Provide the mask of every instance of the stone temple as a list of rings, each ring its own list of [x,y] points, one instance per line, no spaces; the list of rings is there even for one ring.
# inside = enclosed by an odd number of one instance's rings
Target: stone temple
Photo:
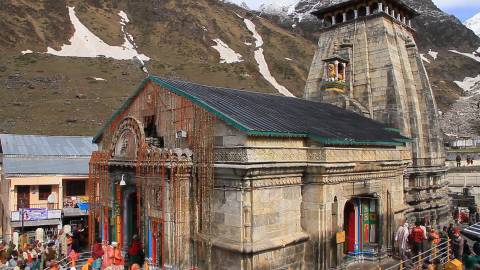
[[[313,60],[305,90],[306,99],[330,103],[349,110],[355,111],[398,130],[404,135],[413,139],[409,146],[412,156],[412,162],[404,174],[405,197],[409,207],[406,217],[411,221],[420,220],[432,225],[446,223],[448,216],[448,206],[445,176],[446,172],[444,148],[438,117],[438,111],[427,74],[414,40],[415,31],[410,24],[416,12],[399,0],[387,0],[385,1],[338,1],[333,5],[326,5],[313,13],[322,23],[323,27],[319,39],[318,48]]]
[[[442,144],[437,122],[436,107],[426,73],[414,44],[409,20],[416,13],[398,1],[351,1],[321,8],[315,14],[323,20],[324,25],[306,88],[306,99],[296,98],[209,86],[152,76],[148,77],[107,122],[94,139],[99,147],[90,160],[89,185],[89,237],[118,242],[125,249],[135,233],[141,238],[150,265],[171,269],[328,269],[338,267],[348,258],[360,256],[374,260],[387,256],[393,247],[393,233],[406,216],[412,219],[420,218],[432,223],[441,222],[446,213],[441,207],[444,175]]]
[[[410,153],[405,144],[410,140],[381,123],[333,105],[296,98],[208,86],[150,76],[111,118],[95,139],[100,151],[93,153],[90,163],[90,237],[99,236],[105,240],[120,242],[125,248],[135,233],[139,235],[153,264],[173,266],[182,269],[286,269],[323,269],[340,264],[346,255],[367,254],[374,258],[383,254],[392,247],[391,235],[404,217],[403,175],[410,161]]]

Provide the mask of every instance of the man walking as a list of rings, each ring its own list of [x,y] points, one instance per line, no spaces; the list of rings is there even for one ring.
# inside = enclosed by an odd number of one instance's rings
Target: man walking
[[[401,260],[405,260],[406,259],[407,241],[408,243],[409,232],[408,223],[405,222],[403,225],[399,227],[395,235],[395,240],[397,247],[398,251],[398,255]]]
[[[463,256],[464,242],[465,242],[463,237],[460,234],[460,229],[455,227],[452,240],[452,249],[454,257],[455,258],[461,261],[462,261]]]
[[[417,221],[416,223],[415,221],[415,226],[412,230],[410,237],[412,244],[413,255],[415,256],[423,252],[423,242],[425,238],[425,234],[423,229],[420,227],[420,223]]]

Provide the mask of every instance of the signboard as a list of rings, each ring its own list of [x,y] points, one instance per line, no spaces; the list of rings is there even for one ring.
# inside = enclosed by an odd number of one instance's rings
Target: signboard
[[[63,211],[59,209],[53,210],[49,210],[46,208],[27,208],[23,209],[23,221],[35,221],[51,219],[61,219],[62,212]],[[15,211],[11,212],[11,221],[21,221],[21,216],[22,210],[18,210],[20,211]]]
[[[54,210],[48,210],[48,211],[47,215],[48,219],[61,219],[62,215],[62,210],[58,209]]]
[[[342,232],[337,232],[336,235],[336,243],[339,244],[345,243],[345,231],[340,231]]]
[[[26,221],[32,221],[43,220],[48,219],[48,212],[47,208],[26,208],[28,209],[23,209],[23,220]],[[22,212],[22,210],[19,211]]]

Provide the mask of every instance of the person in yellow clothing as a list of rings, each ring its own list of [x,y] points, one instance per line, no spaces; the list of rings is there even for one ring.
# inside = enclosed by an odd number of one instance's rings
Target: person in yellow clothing
[[[90,266],[91,266],[94,260],[92,259],[94,258],[88,258],[87,262],[86,264],[82,266],[81,270],[90,270]]]
[[[28,241],[28,235],[25,233],[24,233],[20,235],[19,240],[19,247],[23,249],[25,249],[27,247]]]

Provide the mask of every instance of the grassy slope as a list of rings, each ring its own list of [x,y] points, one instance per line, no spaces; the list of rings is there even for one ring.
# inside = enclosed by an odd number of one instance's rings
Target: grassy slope
[[[45,51],[47,46],[58,47],[68,41],[71,26],[68,22],[63,24],[64,29],[50,28],[56,33],[49,33],[49,28],[42,29],[38,35],[26,38],[26,29],[17,29],[10,25],[13,35],[17,35],[23,42],[0,46],[0,132],[42,134],[93,135],[102,124],[136,87],[145,76],[128,61],[117,61],[109,59],[75,58],[58,57],[41,54],[21,55],[19,51],[27,49]],[[70,0],[67,4],[75,5],[78,17],[93,32],[110,45],[118,45],[124,42],[120,29],[118,11],[125,10],[129,16],[128,31],[134,36],[140,52],[154,59],[146,64],[152,74],[176,77],[206,84],[256,90],[266,92],[277,92],[259,74],[253,55],[254,47],[245,45],[243,41],[253,41],[242,20],[234,12],[246,15],[240,8],[223,4],[215,0],[202,0],[194,1],[178,0],[160,1],[158,5],[152,7],[148,1],[118,1],[118,7],[91,5],[87,2]],[[263,20],[254,21],[265,40],[265,55],[273,75],[297,95],[301,96],[314,48],[313,43]],[[214,38],[220,38],[244,57],[244,62],[233,64],[219,64],[219,55],[212,47]],[[36,7],[30,9],[33,17],[38,17],[37,21],[48,21],[51,12],[58,22],[68,17],[66,8],[55,13]],[[108,81],[95,81],[89,77],[101,77]],[[23,4],[37,6],[37,4],[24,0]],[[285,61],[285,56],[297,61]],[[45,36],[44,41],[39,42],[41,35]]]

